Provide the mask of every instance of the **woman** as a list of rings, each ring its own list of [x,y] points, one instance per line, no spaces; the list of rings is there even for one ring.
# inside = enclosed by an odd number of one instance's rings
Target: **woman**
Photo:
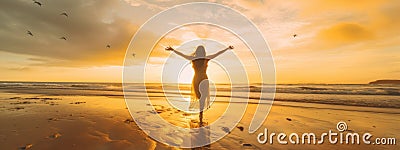
[[[199,45],[193,55],[186,55],[178,51],[177,51],[171,47],[164,48],[168,51],[172,51],[186,59],[191,61],[192,65],[193,68],[195,73],[192,82],[192,88],[191,101],[190,108],[193,109],[196,103],[200,103],[199,109],[200,113],[199,116],[200,126],[203,126],[203,121],[202,121],[204,108],[208,108],[209,106],[210,97],[209,92],[209,86],[208,77],[206,73],[208,64],[208,61],[215,58],[228,50],[232,49],[235,47],[231,46],[212,55],[206,56],[206,52],[204,46]]]

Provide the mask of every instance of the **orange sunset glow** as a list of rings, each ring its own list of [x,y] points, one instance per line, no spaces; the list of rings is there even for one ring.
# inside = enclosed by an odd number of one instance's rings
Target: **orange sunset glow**
[[[297,149],[399,149],[400,117],[400,0],[395,0],[0,0],[0,149],[79,150],[177,150]]]
[[[284,1],[271,0],[261,1],[240,1],[210,0],[210,1],[226,5],[241,12],[257,26],[269,44],[275,62],[277,83],[366,83],[378,79],[397,79],[400,75],[400,53],[399,48],[400,34],[399,25],[400,4],[394,0],[373,0],[359,1],[331,0],[319,1],[315,0],[299,1],[294,0]],[[149,2],[140,0],[108,1],[93,1],[48,3],[53,9],[37,9],[32,6],[30,1],[24,1],[17,4],[10,1],[2,2],[1,11],[8,12],[10,16],[1,16],[0,31],[1,46],[0,55],[1,81],[74,81],[97,82],[121,82],[122,76],[123,63],[127,47],[132,37],[141,25],[152,16],[175,5],[184,3],[179,1],[155,1]],[[237,48],[231,52],[245,60],[249,58],[246,53],[250,51],[231,35],[222,29],[205,26],[189,26],[173,31],[161,40],[155,48],[149,61],[157,65],[171,55],[163,50],[163,45],[178,46],[187,41],[198,38],[205,38],[214,39],[228,45],[233,43]],[[57,8],[64,10],[74,10],[67,19],[52,15]],[[208,52],[212,53],[224,47],[210,47]],[[225,82],[223,73],[213,76]],[[190,82],[191,77],[184,77],[181,82]],[[27,30],[31,31],[33,36],[26,35]],[[184,52],[188,54],[193,50],[188,49]],[[127,59],[142,59],[128,56]],[[19,7],[24,8],[16,10],[12,7]],[[63,36],[68,40],[59,40]],[[190,75],[190,70],[184,73]],[[252,77],[256,82],[258,77]]]

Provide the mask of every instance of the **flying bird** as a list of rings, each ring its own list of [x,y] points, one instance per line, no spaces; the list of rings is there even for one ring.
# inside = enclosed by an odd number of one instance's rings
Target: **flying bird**
[[[106,48],[111,48],[111,45],[107,45]]]
[[[297,34],[293,34],[294,39],[296,36],[297,38]]]
[[[62,37],[59,39],[66,40],[68,39],[66,37]]]
[[[33,36],[32,32],[28,30],[27,29],[27,34],[31,36]]]
[[[38,1],[34,0],[33,0],[34,4],[37,4],[38,6],[42,6],[42,3]]]
[[[68,18],[69,17],[67,13],[65,12],[64,12],[59,15],[62,15]]]
[[[134,57],[137,55],[134,53],[131,55]]]

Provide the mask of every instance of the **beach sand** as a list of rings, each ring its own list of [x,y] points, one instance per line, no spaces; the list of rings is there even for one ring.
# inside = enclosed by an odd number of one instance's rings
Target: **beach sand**
[[[131,117],[125,106],[125,101],[121,98],[113,98],[101,96],[45,96],[26,94],[12,94],[2,93],[1,97],[0,118],[1,122],[0,127],[0,141],[1,149],[22,149],[27,145],[32,145],[31,149],[152,149],[156,148],[165,149],[170,149],[169,147],[158,143],[149,138],[137,127],[135,123],[130,121]]]
[[[97,96],[65,96],[19,93],[0,92],[0,141],[1,149],[77,149],[178,149],[157,142],[147,136],[135,123],[130,116],[123,97]],[[263,132],[265,127],[271,132],[297,133],[312,132],[318,135],[329,130],[337,132],[336,125],[339,121],[345,121],[348,126],[349,132],[356,132],[360,133],[369,132],[375,137],[396,137],[400,131],[400,109],[363,107],[304,103],[290,102],[280,102],[274,103],[267,119],[259,130],[252,134],[248,134],[248,128],[254,110],[257,104],[249,104],[247,108],[248,111],[234,130],[225,137],[209,146],[212,149],[330,149],[361,149],[365,148],[372,149],[399,149],[399,145],[366,145],[362,143],[359,145],[331,144],[327,141],[321,145],[311,145],[295,144],[281,145],[276,142],[272,144],[258,144],[257,139],[257,134]],[[190,120],[197,117],[172,108],[164,101],[160,100],[157,104],[153,104],[161,116],[174,124],[182,126],[190,126]],[[205,117],[211,122],[220,114],[210,110],[205,113]],[[222,112],[228,103],[214,103],[211,107]]]

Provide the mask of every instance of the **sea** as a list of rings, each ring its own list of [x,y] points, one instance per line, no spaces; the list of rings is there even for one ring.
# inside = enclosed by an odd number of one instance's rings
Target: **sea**
[[[229,97],[234,97],[242,100],[246,102],[250,99],[252,103],[262,103],[266,101],[270,101],[306,103],[325,104],[351,106],[389,108],[400,108],[400,85],[392,84],[327,84],[279,84],[275,85],[265,84],[241,84],[237,85],[223,84],[216,84],[211,89],[216,102],[229,102]],[[148,97],[162,97],[166,95],[179,96],[190,97],[191,89],[191,84],[172,84],[148,83],[144,85],[143,83],[108,83],[64,82],[14,82],[4,81],[0,83],[0,91],[11,93],[22,93],[65,96],[94,96],[125,97],[133,97],[139,100]],[[264,99],[259,97],[263,92],[273,96],[272,98]],[[251,96],[239,96],[247,94]],[[145,92],[142,90],[145,86]],[[170,90],[172,89],[180,89],[178,90]],[[223,99],[219,97],[226,97]]]

